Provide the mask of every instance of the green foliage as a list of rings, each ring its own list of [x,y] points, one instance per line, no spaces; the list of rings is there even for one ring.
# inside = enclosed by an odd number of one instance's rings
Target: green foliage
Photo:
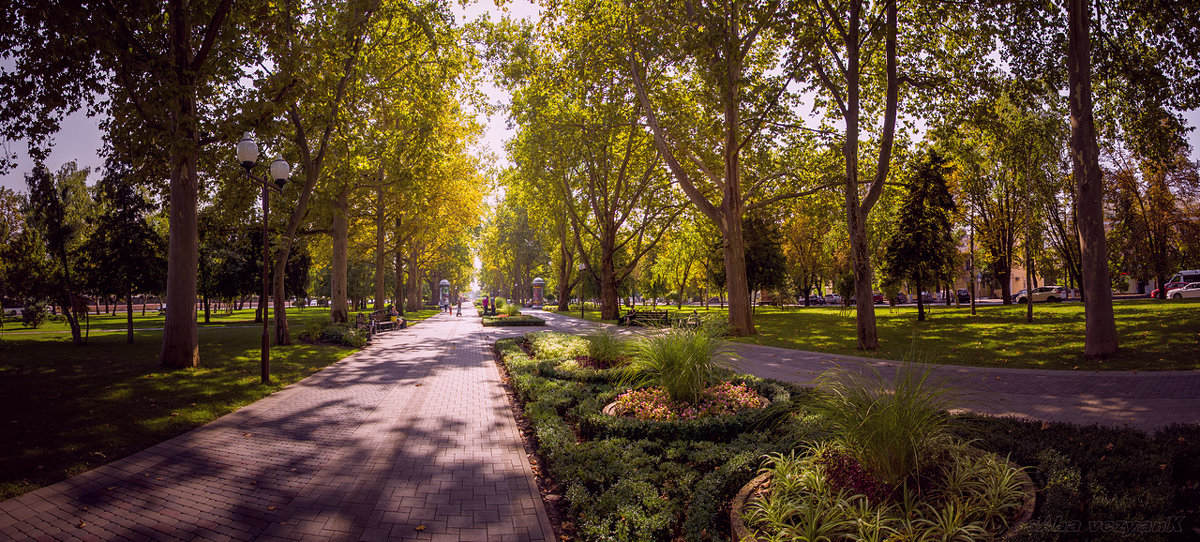
[[[693,401],[720,376],[728,373],[728,364],[723,357],[724,352],[723,341],[709,328],[671,328],[664,333],[647,336],[635,343],[633,357],[626,370],[626,381],[638,385],[656,385],[662,387],[674,401]]]
[[[673,432],[666,423],[657,423],[657,429],[645,431],[646,424],[617,431],[589,431],[579,416],[586,412],[599,416],[600,407],[623,389],[612,382],[586,377],[584,371],[561,371],[554,360],[530,358],[517,340],[501,340],[495,347],[529,419],[545,469],[542,474],[562,489],[575,532],[569,534],[573,539],[588,540],[687,540],[724,540],[728,531],[727,514],[718,513],[740,486],[752,477],[759,457],[777,447],[778,426],[742,417],[736,428],[723,430],[727,438],[719,441],[707,440],[711,426],[689,429],[681,423]],[[784,386],[759,380],[762,389],[773,389],[782,406],[791,395]],[[531,339],[539,335],[542,344],[555,344],[553,334],[529,334]]]
[[[501,316],[487,316],[482,318],[482,325],[486,327],[511,326],[541,326],[545,325],[545,320],[530,315],[508,316]]]
[[[611,367],[626,361],[629,344],[624,340],[619,338],[617,334],[608,327],[602,327],[584,337],[587,342],[587,355],[596,362],[606,367]]]
[[[320,342],[329,344],[360,348],[366,344],[367,339],[365,330],[359,330],[346,323],[331,323],[327,318],[324,322],[318,321],[308,321],[299,337],[302,340],[310,342]]]
[[[588,354],[589,342],[584,338],[569,334],[557,332],[538,332],[525,335],[534,353],[535,359],[544,360],[552,359],[557,360],[569,359]]]
[[[949,436],[950,415],[946,412],[953,404],[953,398],[948,390],[929,380],[931,369],[922,370],[908,365],[901,365],[891,382],[875,371],[869,374],[854,372],[826,373],[821,388],[824,392],[818,400],[823,412],[834,428],[835,438],[843,448],[851,451],[862,465],[880,480],[896,488],[926,463],[933,452],[946,444]]]
[[[23,307],[21,313],[21,320],[24,326],[34,329],[39,328],[43,323],[49,314],[49,307],[43,302],[35,302]]]
[[[928,150],[918,161],[909,183],[908,190],[896,222],[896,228],[886,243],[881,270],[886,282],[895,284],[905,280],[911,281],[918,295],[926,286],[938,284],[953,278],[955,258],[959,250],[952,236],[952,216],[956,208],[947,183],[947,161],[934,150]],[[923,304],[919,303],[918,319],[924,319]]]

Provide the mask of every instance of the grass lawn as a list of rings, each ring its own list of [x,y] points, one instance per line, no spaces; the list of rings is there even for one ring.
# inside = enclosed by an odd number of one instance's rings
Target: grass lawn
[[[955,365],[1025,368],[1099,370],[1200,370],[1200,300],[1165,301],[1147,300],[1115,300],[1114,308],[1121,351],[1105,361],[1095,361],[1082,357],[1084,330],[1083,304],[1079,303],[1035,304],[1033,323],[1025,323],[1025,305],[980,305],[973,317],[968,307],[927,306],[927,321],[916,322],[916,307],[894,307],[877,304],[875,312],[881,348],[870,353],[857,350],[854,309],[823,306],[796,308],[757,307],[755,312],[756,336],[735,338],[736,341],[810,351]],[[683,306],[683,310],[660,306],[676,314],[724,314],[724,309]],[[599,311],[588,311],[586,319],[598,321]],[[578,317],[578,311],[560,313]]]
[[[103,319],[92,316],[92,334],[86,346],[72,345],[65,323],[48,323],[35,333],[18,333],[17,323],[7,322],[0,340],[0,424],[6,437],[0,440],[0,500],[47,485],[140,450],[211,421],[301,379],[356,351],[352,348],[300,342],[284,347],[271,347],[272,384],[261,385],[259,373],[261,328],[253,322],[253,311],[241,311],[229,316],[213,317],[213,324],[199,330],[201,368],[168,372],[157,365],[163,317],[154,315],[135,321],[135,328],[161,328],[135,332],[135,344],[125,344],[125,333],[94,333],[99,328],[124,325],[124,315]],[[289,326],[295,338],[309,322],[328,321],[328,309],[308,308],[303,311],[289,309]],[[413,322],[437,313],[436,309],[405,315]]]

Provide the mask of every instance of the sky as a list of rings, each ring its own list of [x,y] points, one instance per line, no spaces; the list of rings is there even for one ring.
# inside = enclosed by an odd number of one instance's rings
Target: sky
[[[46,165],[53,171],[72,160],[76,160],[80,167],[90,167],[97,172],[102,166],[104,161],[97,155],[102,143],[102,134],[99,128],[100,119],[87,117],[83,112],[78,112],[67,117],[62,124],[62,129],[54,138],[54,146]],[[453,2],[451,8],[457,21],[464,23],[486,15],[494,21],[505,15],[536,21],[541,8],[529,0],[503,0],[503,7],[497,7],[492,0],[477,0],[464,7],[459,2]],[[505,112],[501,110],[486,118],[484,136],[481,142],[482,151],[493,154],[498,160],[497,165],[508,163],[504,145],[515,131],[507,128]],[[22,192],[26,191],[24,178],[32,166],[25,153],[25,142],[0,142],[0,152],[9,152],[19,157],[18,166],[9,172],[0,175],[0,185]],[[485,82],[483,91],[492,103],[507,103],[510,98],[508,92]],[[1192,160],[1200,160],[1200,128],[1191,132],[1188,138],[1192,148]],[[1188,126],[1200,126],[1200,109],[1186,113],[1185,118]],[[99,175],[94,175],[90,181],[97,179]]]

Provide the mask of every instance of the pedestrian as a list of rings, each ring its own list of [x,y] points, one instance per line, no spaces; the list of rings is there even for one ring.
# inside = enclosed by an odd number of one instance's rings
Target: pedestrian
[[[462,312],[462,303],[463,301],[461,295],[460,297],[457,306],[457,311],[456,316],[461,316]]]

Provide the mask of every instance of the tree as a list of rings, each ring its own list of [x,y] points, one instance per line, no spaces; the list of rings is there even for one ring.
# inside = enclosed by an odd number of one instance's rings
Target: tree
[[[95,284],[99,293],[124,297],[126,301],[126,342],[133,344],[133,297],[135,293],[161,292],[165,285],[166,265],[166,242],[147,220],[154,207],[146,198],[137,192],[135,186],[123,179],[127,171],[118,163],[110,162],[105,175],[98,184],[98,196],[104,210],[97,219],[96,225],[83,250],[95,271]]]
[[[786,134],[793,127],[792,112],[784,96],[792,80],[779,47],[791,39],[779,23],[787,17],[782,2],[755,3],[731,0],[722,2],[655,2],[639,4],[637,13],[626,16],[635,24],[619,31],[631,33],[632,48],[627,54],[631,79],[644,115],[644,122],[673,177],[697,211],[717,228],[722,238],[725,285],[729,298],[729,325],[733,334],[755,334],[746,268],[745,240],[742,228],[744,214],[780,200],[807,195],[819,190],[824,177],[793,174],[807,171],[787,162],[789,149],[800,145]]]
[[[842,144],[844,173],[841,186],[855,283],[857,347],[868,351],[879,346],[872,299],[873,283],[869,238],[869,218],[889,177],[896,136],[896,120],[904,102],[906,113],[916,116],[935,112],[941,103],[954,103],[954,97],[973,86],[960,81],[977,68],[966,63],[985,56],[989,39],[978,36],[971,13],[944,2],[906,2],[899,6],[896,0],[866,3],[861,0],[801,3],[794,21],[795,35],[792,66],[804,74],[805,89],[818,93],[818,104],[826,111],[826,118],[843,125]],[[861,162],[864,135],[873,137],[868,148],[876,154]]]
[[[81,248],[87,235],[86,221],[90,218],[90,199],[85,183],[89,170],[78,170],[74,161],[62,166],[58,173],[52,177],[44,166],[39,165],[25,177],[29,192],[28,203],[28,224],[43,233],[46,252],[55,265],[51,274],[52,283],[45,285],[47,295],[56,301],[69,325],[74,343],[80,346],[86,342],[81,332],[79,321],[81,304],[86,314],[86,304],[82,303],[78,294],[80,277],[78,271],[81,258]]]
[[[743,230],[746,240],[746,262],[747,282],[752,292],[781,289],[786,283],[787,275],[783,244],[783,237],[778,224],[767,217],[766,213],[752,213],[744,218]]]
[[[651,137],[642,129],[640,106],[632,99],[622,36],[609,33],[582,4],[568,6],[559,17],[547,14],[542,23],[547,30],[542,40],[514,28],[506,48],[512,53],[499,71],[500,79],[513,90],[514,98],[510,116],[522,129],[510,146],[521,176],[528,178],[527,189],[537,182],[551,186],[550,196],[561,203],[569,220],[571,249],[577,254],[586,254],[594,247],[595,257],[581,260],[600,287],[601,318],[616,319],[619,311],[619,289],[683,209],[663,170]]]
[[[1146,159],[1139,160],[1135,157],[1116,156],[1117,169],[1107,174],[1112,180],[1108,197],[1113,218],[1109,238],[1110,244],[1115,248],[1110,255],[1119,269],[1139,278],[1155,278],[1159,299],[1166,299],[1166,288],[1162,287],[1173,273],[1182,266],[1185,258],[1182,249],[1189,236],[1193,234],[1191,221],[1196,217],[1189,217],[1183,202],[1195,199],[1200,190],[1200,175],[1195,164],[1188,160],[1184,149],[1180,149],[1173,161],[1164,164]]]
[[[198,261],[198,210],[202,149],[209,143],[234,139],[239,122],[229,123],[227,116],[203,114],[220,108],[225,101],[241,97],[236,87],[245,74],[241,67],[256,55],[257,40],[245,38],[262,10],[227,0],[203,3],[172,0],[165,2],[130,2],[117,6],[110,2],[90,1],[65,4],[43,0],[34,2],[5,2],[0,8],[8,17],[0,35],[0,49],[15,60],[15,69],[0,74],[0,135],[11,140],[28,139],[35,159],[45,156],[47,138],[58,130],[61,117],[86,105],[92,114],[106,108],[112,117],[107,124],[109,139],[136,143],[146,147],[138,156],[151,163],[146,152],[161,151],[165,155],[169,182],[170,227],[167,289],[168,303],[159,362],[166,368],[196,367],[199,363],[195,304]]]
[[[916,163],[897,221],[897,226],[887,243],[881,271],[888,281],[896,282],[906,280],[913,284],[918,294],[918,321],[926,320],[922,293],[924,286],[952,279],[957,247],[953,235],[952,216],[956,208],[947,183],[947,160],[934,150],[928,150]]]
[[[1104,192],[1098,138],[1106,133],[1113,140],[1122,131],[1134,151],[1147,156],[1172,149],[1161,138],[1181,140],[1182,130],[1160,131],[1163,121],[1180,129],[1183,125],[1180,112],[1163,116],[1163,111],[1188,111],[1200,104],[1200,78],[1195,77],[1193,67],[1200,52],[1200,36],[1194,32],[1195,24],[1179,24],[1183,20],[1194,22],[1194,8],[1188,0],[1117,0],[1105,3],[1092,0],[1065,0],[1063,4],[1029,1],[997,3],[986,15],[995,17],[1012,70],[1025,79],[1048,79],[1053,88],[1067,87],[1071,127],[1070,152],[1072,164],[1081,261],[1081,287],[1085,310],[1085,355],[1100,359],[1117,352],[1118,342],[1112,308],[1104,217]],[[1106,91],[1099,96],[1101,130],[1097,130],[1092,90],[1093,81],[1103,85]],[[1165,161],[1163,153],[1154,156]]]

